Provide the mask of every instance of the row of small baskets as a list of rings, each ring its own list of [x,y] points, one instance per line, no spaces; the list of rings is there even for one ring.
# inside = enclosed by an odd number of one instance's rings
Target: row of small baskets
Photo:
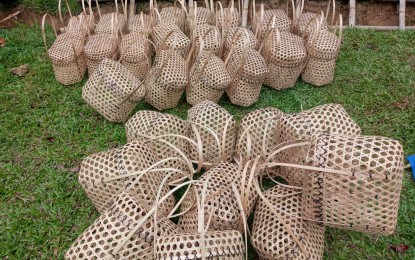
[[[326,226],[383,235],[392,234],[396,226],[403,171],[403,151],[399,142],[385,137],[360,135],[360,128],[339,104],[322,105],[296,114],[286,114],[276,108],[264,108],[252,111],[241,118],[239,123],[225,109],[210,101],[204,101],[189,109],[186,121],[173,115],[152,111],[138,111],[125,125],[128,143],[121,147],[91,155],[83,160],[79,174],[79,182],[101,215],[73,244],[66,253],[66,259],[133,259],[243,259],[247,257],[247,237],[249,232],[251,243],[261,259],[321,259],[324,251],[324,232]],[[276,184],[265,191],[262,185],[263,179],[270,179]],[[246,220],[253,213],[255,217],[251,227]],[[174,198],[178,190],[182,196]]]
[[[252,30],[240,26],[240,12],[231,1],[229,7],[223,9],[220,2],[202,7],[198,7],[196,1],[190,8],[180,1],[180,6],[165,7],[158,11],[157,3],[150,2],[149,14],[127,15],[127,2],[123,3],[124,13],[118,13],[117,0],[115,12],[102,15],[96,25],[89,0],[89,15],[84,7],[84,12],[77,16],[71,17],[63,33],[58,35],[51,47],[47,48],[44,26],[47,15],[43,17],[42,27],[45,46],[52,63],[56,78],[62,84],[71,84],[82,81],[86,69],[90,77],[84,88],[83,95],[87,102],[112,122],[124,122],[138,101],[143,99],[157,109],[162,110],[176,107],[185,89],[188,103],[194,105],[206,99],[217,103],[225,91],[234,105],[249,106],[257,101],[263,83],[275,89],[292,88],[301,74],[304,81],[317,85],[324,85],[333,81],[335,66],[341,43],[341,29],[338,37],[330,28],[334,28],[334,10],[331,23],[333,27],[328,25],[326,16],[313,13],[302,13],[303,1],[293,5],[293,14],[292,20],[284,10],[276,9],[264,10],[263,4],[258,12],[253,9]],[[122,106],[115,119],[107,112]],[[341,28],[341,14],[339,20]]]

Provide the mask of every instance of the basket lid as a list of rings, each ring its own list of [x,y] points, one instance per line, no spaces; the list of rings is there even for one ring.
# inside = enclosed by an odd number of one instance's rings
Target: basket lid
[[[263,34],[267,33],[265,31],[268,25],[268,24],[272,24],[270,28],[277,28],[281,31],[291,31],[292,22],[284,10],[280,9],[269,9],[264,11],[263,15],[261,18],[261,13],[260,11],[256,13],[255,19],[253,23],[253,31],[255,32],[258,26],[263,29],[262,30],[262,34]],[[275,14],[275,23],[270,22],[270,21]]]
[[[90,59],[94,60],[98,60],[109,57],[113,56],[117,49],[118,42],[118,38],[116,35],[106,34],[97,34],[91,36],[86,44],[84,49],[86,56]]]
[[[265,55],[264,56],[268,57],[268,61],[275,64],[281,63],[292,64],[297,64],[305,61],[307,57],[307,51],[305,47],[303,38],[297,35],[293,34],[289,32],[280,32],[280,36],[279,47],[278,44],[278,35],[274,30],[266,40],[264,48]]]
[[[126,19],[124,15],[118,13],[108,13],[103,15],[102,15],[101,19],[100,19],[95,28],[95,33],[99,34],[100,33],[105,33],[112,34],[110,33],[116,34],[123,31],[126,25]],[[115,18],[113,22],[112,20],[113,18],[113,14]]]
[[[119,49],[123,60],[127,62],[134,63],[138,63],[144,61],[151,58],[151,48],[150,44],[146,39],[146,38],[143,34],[135,32],[131,32],[131,33],[124,36],[122,38]]]
[[[173,23],[179,27],[180,28],[184,23],[186,14],[184,10],[181,8],[176,7],[172,6],[168,6],[170,7],[163,7],[160,13],[160,19],[162,22],[163,23]]]
[[[193,33],[192,37],[194,41],[195,46],[199,46],[200,38],[198,37],[202,38],[203,36],[203,49],[206,50],[214,51],[214,52],[220,49],[222,45],[221,40],[221,34],[220,29],[216,26],[207,24],[203,24],[201,25],[197,25],[194,30]]]
[[[229,59],[227,66],[229,73],[234,77],[238,76],[238,70],[243,62],[242,72],[241,76],[243,80],[248,81],[251,83],[261,83],[265,78],[268,72],[268,68],[265,60],[259,52],[253,49],[246,49],[246,53],[244,53],[244,48],[239,47],[234,50]]]
[[[63,33],[57,36],[56,40],[54,42],[51,47],[48,51],[49,56],[54,63],[68,63],[75,61],[74,49],[77,57],[82,53],[83,49],[84,41],[84,37],[82,33],[67,33]]]
[[[153,38],[157,47],[160,48],[162,43],[166,37],[170,34],[168,38],[165,43],[169,47],[167,48],[172,48],[177,50],[181,50],[188,49],[191,43],[190,39],[174,24],[172,23],[159,23],[158,25],[154,27],[153,34]]]
[[[226,89],[231,82],[231,77],[228,72],[224,63],[221,59],[212,53],[204,51],[199,55],[194,64],[192,68],[191,73],[192,80],[197,80],[196,77],[199,77],[200,72],[203,68],[204,64],[207,62],[202,73],[200,77],[200,81],[202,81],[204,85],[206,85],[214,89],[221,90]]]
[[[156,60],[151,73],[154,73],[158,71],[162,68],[163,63],[165,63],[165,66],[156,80],[161,83],[167,88],[179,89],[183,89],[188,83],[188,67],[185,61],[179,52],[171,50],[163,50],[156,56]]]
[[[254,48],[257,46],[258,42],[254,34],[251,30],[241,27],[235,27],[230,29],[228,33],[224,42],[225,48],[229,49],[234,45],[238,47],[243,47],[247,43],[250,48]]]
[[[146,14],[142,13],[140,14],[135,15],[129,19],[129,28],[130,32],[132,32],[141,33],[145,35],[149,35],[151,33],[152,21],[150,16]]]
[[[190,26],[195,26],[203,24],[213,24],[214,22],[214,13],[208,9],[204,7],[200,7],[198,6],[196,10],[196,21],[195,20],[194,7],[193,7],[189,10],[189,14],[187,20],[186,19],[187,26],[192,27]],[[192,23],[194,23],[195,21],[195,24]]]
[[[337,55],[340,48],[339,42],[339,38],[333,33],[329,31],[321,30],[316,36],[312,35],[308,38],[306,44],[309,51],[311,55],[318,58],[327,59],[335,58]],[[315,42],[313,44],[313,38]]]
[[[296,26],[296,30],[298,35],[304,37],[308,37],[311,32],[315,30],[316,25],[316,21],[318,18],[319,14],[310,12],[306,12],[306,13],[301,14],[299,18]],[[327,21],[324,19],[322,24],[320,30],[328,30],[328,28]],[[314,20],[314,21],[311,20],[315,19]]]

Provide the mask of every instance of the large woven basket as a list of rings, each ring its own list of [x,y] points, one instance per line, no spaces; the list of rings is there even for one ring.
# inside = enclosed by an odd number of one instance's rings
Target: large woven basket
[[[115,12],[102,15],[101,14],[99,7],[97,3],[98,12],[100,19],[98,23],[96,24],[95,29],[95,33],[100,34],[116,34],[120,32],[122,33],[126,33],[127,31],[127,11],[124,3],[123,0],[120,0],[121,4],[122,2],[123,13],[120,13],[119,10],[118,4],[118,0],[114,0],[116,9]]]
[[[270,33],[263,43],[262,53],[268,64],[268,75],[265,81],[265,84],[273,88],[278,90],[293,87],[301,73],[305,65],[307,57],[307,51],[304,45],[302,38],[289,32],[280,32],[275,27]]]
[[[248,47],[254,49],[257,47],[258,42],[253,32],[252,31],[242,27],[235,27],[230,29],[224,41],[223,48],[223,58],[226,59],[229,55],[232,50],[233,49],[237,48]]]
[[[263,83],[268,73],[268,68],[265,60],[258,51],[248,48],[236,48],[230,55],[227,65],[228,70],[232,76],[233,80],[226,92],[232,104],[247,107],[253,104],[258,100]]]
[[[188,104],[195,105],[203,101],[208,100],[217,103],[232,80],[227,70],[224,62],[218,57],[211,52],[207,51],[201,51],[198,56],[190,71],[190,82],[186,89],[186,97]]]
[[[172,49],[178,51],[183,57],[187,57],[190,49],[191,43],[190,39],[173,23],[167,23],[161,22],[153,28],[152,36],[157,49]]]
[[[51,61],[55,77],[57,81],[65,85],[69,85],[80,82],[82,80],[86,70],[86,63],[83,46],[85,39],[83,33],[77,32],[70,32],[57,35],[55,24],[49,15],[45,14],[42,20],[42,35],[46,52]],[[45,24],[46,17],[50,18],[56,38],[52,46],[48,49],[46,41]]]
[[[301,189],[297,189],[278,185],[264,192],[260,197],[256,208],[251,238],[251,242],[256,251],[261,259],[267,260],[282,259],[322,259],[324,250],[324,232],[325,228],[313,222],[304,220],[302,210],[303,203],[301,195]]]
[[[404,156],[401,144],[397,141],[385,137],[369,136],[357,136],[355,137],[323,134],[313,138],[308,150],[306,165],[311,165],[323,170],[306,170],[304,177],[304,212],[306,217],[317,221],[327,226],[376,234],[389,235],[393,233],[396,227],[399,204],[399,200],[402,183],[403,165]]]
[[[160,216],[156,216],[156,222],[151,219],[146,219],[137,231],[132,233],[133,230],[139,221],[148,214],[149,208],[146,203],[138,199],[134,196],[126,192],[122,192],[115,200],[111,207],[80,235],[65,254],[65,259],[69,259],[73,260],[80,259],[153,259],[155,231],[153,227],[156,227],[158,236],[172,237],[172,235],[181,234],[182,232],[172,221]]]
[[[130,142],[138,140],[145,140],[157,156],[158,160],[162,160],[170,157],[171,159],[158,166],[160,168],[169,168],[178,169],[188,173],[188,177],[192,178],[193,168],[189,169],[187,162],[183,156],[188,155],[188,141],[181,136],[187,136],[189,126],[188,123],[176,116],[164,113],[153,111],[143,110],[138,112],[126,122],[125,126],[127,138],[127,142]],[[170,183],[182,179],[183,174],[172,175]]]
[[[98,153],[89,156],[82,161],[78,178],[81,185],[99,212],[104,213],[112,203],[116,196],[127,189],[135,198],[141,202],[145,202],[149,207],[153,205],[159,188],[166,173],[162,170],[148,173],[141,175],[138,173],[154,167],[152,169],[162,169],[156,164],[157,157],[152,148],[141,141],[134,141],[122,147]],[[169,213],[173,207],[175,201],[173,196],[169,196],[168,200],[160,206],[160,212],[165,215]],[[164,186],[161,193],[166,194],[169,190],[168,186]]]
[[[284,114],[283,112],[276,108],[270,107],[258,109],[251,112],[242,117],[240,123],[238,133],[238,139],[236,143],[235,156],[240,162],[245,162],[258,156],[266,157],[280,142],[279,130],[280,126],[280,121]]]
[[[302,74],[302,79],[307,82],[316,86],[322,86],[331,83],[334,79],[334,75],[336,60],[340,50],[342,37],[342,16],[339,14],[339,36],[336,35],[336,31],[332,32],[330,31],[317,29],[316,32],[309,37],[306,42],[306,46],[308,50],[309,56],[307,63]]]
[[[216,103],[209,101],[203,101],[188,110],[188,121],[193,124],[197,131],[191,130],[188,137],[196,142],[200,140],[203,147],[202,151],[203,153],[204,163],[203,167],[207,168],[214,163],[222,161],[230,161],[234,153],[234,149],[237,132],[237,123],[230,113]],[[189,153],[190,159],[197,160],[199,156],[197,148],[190,147]]]
[[[143,99],[145,95],[145,91],[144,86],[140,80],[136,77],[125,67],[121,63],[108,59],[104,59],[100,64],[92,76],[88,80],[82,90],[82,97],[88,104],[103,116],[110,122],[125,122],[139,101]]]
[[[310,140],[312,136],[321,133],[328,133],[341,135],[354,136],[360,135],[360,128],[348,114],[341,104],[327,104],[325,105],[321,105],[297,114],[289,114],[285,115],[281,118],[279,142],[284,143],[288,143],[297,140]],[[307,152],[307,147],[303,147],[294,147],[288,150],[280,152],[275,160],[286,163],[303,163],[306,158]],[[284,167],[280,169],[279,175],[292,185],[298,186],[302,186],[304,177],[303,176],[304,174],[302,170],[289,168]]]
[[[143,80],[145,79],[151,68],[151,59],[153,52],[152,47],[149,41],[144,34],[135,32],[131,32],[130,34],[123,36],[119,47],[121,58],[121,63],[133,73],[138,79]]]
[[[159,52],[154,65],[150,71],[145,83],[146,87],[146,94],[145,101],[160,111],[176,107],[181,97],[188,82],[188,69],[187,64],[179,52],[172,50],[163,50]]]

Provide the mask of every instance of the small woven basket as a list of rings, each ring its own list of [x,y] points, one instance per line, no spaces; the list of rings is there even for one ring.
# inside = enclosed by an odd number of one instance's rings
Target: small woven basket
[[[145,101],[157,109],[162,110],[168,109],[176,107],[181,97],[188,82],[188,69],[187,64],[179,52],[172,50],[163,50],[158,53],[155,63],[150,71],[145,83],[146,91]]]
[[[77,32],[76,33],[72,32],[64,33],[57,35],[56,28],[52,19],[48,14],[44,14],[42,21],[42,35],[46,52],[51,61],[55,77],[57,81],[65,85],[70,85],[82,81],[84,75],[86,70],[86,62],[83,48],[85,39],[83,33]],[[46,17],[50,18],[56,38],[52,46],[48,49],[46,41],[45,24]]]
[[[392,234],[396,227],[402,181],[404,156],[401,144],[397,141],[385,137],[367,136],[357,136],[355,137],[323,134],[313,138],[308,150],[306,165],[314,166],[321,170],[308,170],[304,176],[304,188],[303,192],[304,212],[306,217],[317,221],[327,226],[375,234],[388,235]]]
[[[336,30],[332,32],[325,30],[316,29],[316,33],[312,34],[306,41],[306,46],[308,50],[309,56],[307,63],[302,74],[302,79],[307,82],[316,86],[322,86],[331,83],[334,79],[334,75],[336,60],[340,50],[342,37],[342,16],[339,14],[339,36],[336,36]]]
[[[268,73],[268,68],[265,60],[258,51],[248,48],[238,48],[230,54],[229,62],[227,64],[227,68],[231,75],[233,80],[226,92],[232,104],[247,107],[253,104],[258,100],[263,83]]]
[[[148,214],[149,208],[146,204],[127,192],[123,192],[116,197],[114,202],[108,210],[104,213],[90,226],[80,235],[68,250],[65,255],[65,259],[69,259],[73,260],[80,259],[145,259],[153,259],[154,244],[154,227],[157,227],[157,236],[163,236],[170,237],[174,235],[183,233],[173,222],[163,217],[157,216],[155,225],[152,219],[147,219],[136,232],[131,233],[137,223]]]
[[[110,122],[125,122],[139,101],[143,99],[145,95],[145,90],[141,81],[136,77],[125,67],[121,63],[108,59],[104,59],[100,64],[92,76],[87,81],[82,90],[82,97],[88,104],[103,116]]]
[[[148,74],[151,68],[151,58],[153,54],[152,46],[150,45],[150,41],[141,33],[133,32],[124,36],[123,36],[119,47],[122,59],[121,63],[133,73],[139,80],[144,80]]]
[[[169,24],[175,24],[183,33],[185,29],[185,24],[187,15],[187,11],[185,6],[184,5],[183,1],[179,0],[175,1],[175,5],[178,1],[181,7],[171,6],[162,8],[160,12],[160,19],[162,23]]]
[[[265,81],[265,84],[277,90],[293,87],[301,73],[305,65],[307,57],[307,51],[304,45],[302,38],[289,32],[280,32],[275,27],[266,38],[263,43],[264,45],[260,47],[262,53],[268,64],[268,75]]]
[[[200,50],[213,52],[216,56],[221,57],[222,53],[222,38],[221,33],[218,27],[213,25],[205,24],[200,25],[196,25],[194,29],[191,36],[192,42],[194,46],[201,46],[201,38],[203,42],[202,48],[194,48],[195,53],[195,57],[199,56],[199,52]]]
[[[322,259],[324,251],[324,228],[315,223],[303,219],[302,208],[303,204],[301,196],[301,190],[289,187],[277,185],[265,192],[259,200],[256,208],[251,239],[252,244],[261,259],[267,260],[282,259]]]
[[[178,169],[188,173],[189,177],[192,177],[193,171],[189,172],[188,165],[183,162],[182,154],[187,155],[188,153],[188,142],[180,136],[187,136],[189,126],[188,123],[176,116],[154,111],[143,110],[138,112],[126,122],[125,126],[127,138],[127,142],[130,142],[138,140],[146,140],[157,156],[158,160],[162,160],[169,157],[176,158],[169,160],[157,167],[162,168],[169,168]],[[182,173],[172,176],[169,182],[175,182],[183,177]]]
[[[359,136],[361,131],[359,127],[348,114],[342,105],[338,104],[327,104],[325,105],[321,105],[297,114],[288,114],[282,117],[279,130],[280,135],[279,140],[282,143],[289,143],[290,141],[301,140],[310,140],[315,135],[322,133],[327,133],[351,136]],[[280,152],[274,161],[298,164],[303,163],[307,155],[307,147],[294,147],[294,148]],[[290,184],[296,186],[302,186],[303,184],[304,174],[302,170],[289,168],[284,167],[280,169],[279,175],[285,179]]]
[[[240,16],[241,16],[237,8],[234,7],[234,0],[231,0],[230,3],[229,7],[225,8],[222,8],[222,5],[220,1],[217,1],[216,5],[220,5],[219,6],[216,10],[215,16],[216,24],[221,30],[223,35],[225,39],[230,29],[236,27],[240,26]]]
[[[207,168],[214,163],[222,161],[231,161],[234,151],[235,142],[237,133],[237,122],[230,113],[216,103],[209,101],[203,101],[188,110],[188,121],[194,125],[192,130],[189,134],[189,138],[197,142],[200,140],[202,147],[204,162],[203,168]],[[198,151],[195,147],[190,147],[190,158],[197,161],[198,155]],[[198,131],[194,131],[195,128]]]
[[[245,162],[258,156],[268,156],[280,142],[279,130],[280,126],[280,120],[285,114],[277,108],[269,107],[266,108],[258,109],[251,112],[242,117],[240,123],[238,133],[238,140],[236,143],[236,149],[235,157],[242,162]]]
[[[320,26],[320,30],[328,30],[329,27],[327,21],[327,17],[329,13],[331,6],[332,8],[332,25],[334,20],[335,14],[335,0],[328,0],[328,4],[326,12],[326,16],[322,10],[321,15],[316,13],[308,12],[303,13],[304,5],[304,0],[299,0],[301,1],[297,1],[297,5],[292,8],[294,8],[293,13],[293,32],[298,35],[302,37],[307,38],[314,31],[320,17],[325,19],[321,20]]]
[[[154,204],[157,193],[163,178],[166,174],[164,170],[152,172],[140,175],[140,172],[150,169],[155,165],[160,169],[156,164],[157,157],[151,147],[140,141],[134,141],[122,147],[94,154],[89,156],[82,161],[78,178],[81,185],[99,212],[104,213],[110,206],[117,195],[127,189],[136,199],[150,207]],[[166,202],[160,206],[160,212],[166,216],[173,208],[175,201],[173,196],[169,196]],[[167,194],[169,191],[168,185],[161,188],[163,194]]]
[[[90,0],[88,1],[90,14],[92,14],[92,15],[88,15],[87,16],[85,7],[84,0],[82,1],[83,13],[80,13],[82,14],[76,16],[72,16],[72,14],[68,1],[69,0],[65,0],[66,7],[70,16],[67,26],[63,28],[62,32],[66,32],[75,33],[80,32],[84,34],[85,36],[90,33],[89,32],[93,30],[95,26],[94,21]],[[64,24],[64,22],[61,9],[61,4],[62,0],[58,0],[58,8],[59,18],[62,24]]]
[[[102,15],[101,14],[98,3],[97,4],[98,12],[100,19],[98,23],[96,24],[95,31],[96,34],[116,34],[120,32],[122,33],[126,33],[127,31],[127,11],[124,4],[123,0],[119,0],[122,4],[123,12],[123,14],[119,13],[118,2],[118,0],[115,0],[115,5],[116,9],[114,13],[109,13]]]
[[[242,27],[235,27],[230,29],[224,41],[223,48],[223,58],[226,59],[229,55],[233,48],[234,49],[248,47],[254,49],[257,47],[258,42],[253,32],[252,31]]]
[[[186,97],[188,104],[195,105],[203,101],[207,100],[218,103],[225,90],[231,82],[232,79],[227,70],[224,62],[218,57],[211,52],[205,51],[200,51],[198,56],[190,71],[190,82],[186,89]]]
[[[198,26],[200,25],[207,24],[213,25],[215,22],[215,15],[211,8],[209,6],[205,7],[199,7],[197,6],[197,2],[193,2],[194,6],[189,9],[188,18],[187,16],[186,23],[186,31],[189,35],[193,35],[193,29]]]
[[[190,39],[173,23],[166,23],[162,22],[153,28],[152,36],[157,49],[170,49],[178,51],[184,58],[187,57],[190,49],[191,43]]]
[[[140,14],[134,15],[133,16],[129,18],[129,24],[128,22],[129,31],[132,33],[139,33],[143,35],[147,38],[151,34],[152,26],[152,17],[142,12]]]

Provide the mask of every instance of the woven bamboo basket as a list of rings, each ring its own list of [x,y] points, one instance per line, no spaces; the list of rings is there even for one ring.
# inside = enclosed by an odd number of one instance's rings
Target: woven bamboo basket
[[[95,33],[98,34],[118,34],[119,32],[123,33],[127,33],[127,12],[126,8],[127,0],[126,0],[124,5],[123,0],[120,0],[120,1],[122,5],[123,13],[120,13],[119,10],[118,4],[118,0],[115,0],[115,5],[116,9],[115,12],[102,15],[101,14],[98,3],[97,5],[98,13],[100,18],[99,22],[96,24],[95,29]]]
[[[252,15],[252,22],[251,20],[252,27],[252,31],[254,32],[258,42],[262,43],[263,40],[268,30],[274,28],[278,28],[278,30],[282,32],[284,31],[291,32],[292,30],[292,22],[285,11],[281,9],[269,9],[265,10],[263,2],[260,6],[260,11],[256,12],[255,7],[255,1],[253,1],[252,8],[253,6]]]
[[[91,4],[91,0],[88,1],[90,14],[88,16],[85,7],[84,0],[82,2],[83,11],[84,12],[79,15],[73,16],[69,5],[68,0],[65,0],[66,7],[70,16],[67,26],[63,28],[63,32],[71,32],[73,33],[82,32],[86,37],[89,32],[93,30],[95,25],[94,23],[92,9]],[[62,15],[61,4],[62,0],[58,0],[58,8],[59,18],[62,24],[64,24],[63,16]]]
[[[248,48],[236,48],[230,55],[229,61],[227,64],[227,68],[232,76],[233,80],[226,92],[232,104],[247,107],[257,102],[264,81],[268,73],[268,68],[265,60],[258,51]]]
[[[212,25],[215,24],[215,15],[212,8],[207,4],[207,6],[205,7],[199,7],[197,6],[197,2],[192,3],[195,4],[189,10],[188,16],[186,19],[186,28],[186,32],[190,37],[193,33],[193,29],[197,26],[201,25],[208,24]]]
[[[57,35],[55,24],[49,15],[45,14],[42,20],[42,35],[46,52],[51,61],[55,77],[57,81],[65,85],[70,85],[82,81],[84,75],[86,70],[86,63],[83,46],[85,39],[83,34],[78,32],[76,33],[64,33]],[[51,47],[48,49],[46,41],[45,24],[46,17],[50,18],[55,35],[56,38]]]
[[[142,11],[140,14],[134,15],[133,16],[129,18],[128,25],[129,31],[135,33],[139,33],[143,35],[147,38],[150,36],[152,28],[152,19],[150,15],[144,14]]]
[[[251,112],[242,117],[240,123],[238,133],[238,140],[236,143],[235,156],[240,162],[245,162],[258,156],[267,157],[280,142],[279,130],[280,126],[280,121],[284,114],[283,112],[276,108],[270,107],[258,109]]]
[[[208,230],[229,230],[238,229],[240,222],[240,209],[232,189],[232,183],[238,188],[238,193],[246,193],[244,212],[247,218],[252,212],[256,202],[257,196],[255,189],[252,185],[249,185],[249,171],[253,169],[246,166],[245,173],[242,168],[233,163],[223,162],[217,164],[202,175],[199,179],[202,182],[208,182],[206,195],[207,199],[203,205],[205,214],[204,219],[205,225],[209,226]],[[190,209],[180,216],[178,225],[187,233],[196,232],[198,228],[198,209],[195,205],[197,202],[197,196],[201,196],[203,188],[202,183],[198,183],[194,186],[197,193],[188,193],[182,204],[182,208]]]
[[[122,58],[121,63],[133,73],[138,79],[143,80],[145,79],[151,68],[151,58],[153,54],[153,49],[151,45],[149,40],[142,33],[132,32],[131,33],[123,36],[119,48]]]
[[[200,25],[196,25],[193,31],[191,36],[192,42],[194,46],[200,46],[201,44],[200,38],[203,41],[202,48],[203,51],[208,51],[213,52],[216,56],[221,57],[222,55],[222,38],[221,33],[218,27],[213,25],[205,24]],[[195,48],[195,57],[198,57],[199,55],[200,48]]]
[[[285,186],[277,185],[261,194],[256,208],[251,238],[251,242],[256,251],[261,259],[267,260],[282,259],[322,259],[324,251],[324,228],[314,222],[304,220],[302,210],[303,203],[301,194],[301,190]]]
[[[145,82],[146,90],[146,94],[145,98],[146,102],[159,110],[163,110],[176,107],[181,97],[188,82],[188,68],[186,62],[178,52],[171,49],[169,50],[164,50],[160,51],[152,68],[149,73],[148,77]]]
[[[392,234],[396,227],[402,181],[404,156],[401,144],[397,141],[385,137],[367,136],[358,136],[354,137],[323,134],[312,139],[307,158],[307,165],[328,169],[329,172],[307,171],[303,194],[306,217],[316,220],[327,226],[375,234],[388,235]],[[341,173],[331,173],[330,169],[343,171]]]
[[[309,109],[297,114],[290,114],[284,115],[281,119],[279,141],[284,144],[297,140],[310,140],[311,137],[320,133],[328,133],[340,135],[355,136],[360,135],[361,129],[348,114],[342,105],[338,104],[326,104]],[[296,147],[282,152],[273,160],[279,162],[299,164],[305,161],[307,154],[307,147]],[[285,179],[290,185],[301,186],[303,185],[304,174],[302,170],[283,167],[277,174]]]
[[[141,201],[127,192],[123,192],[118,195],[109,209],[104,213],[90,226],[80,235],[65,254],[65,259],[131,259],[153,259],[155,232],[154,228],[156,227],[158,236],[163,236],[170,237],[173,235],[180,234],[183,232],[172,221],[157,215],[155,223],[151,219],[147,219],[141,224],[139,229],[134,232],[135,226],[139,222],[149,213],[149,209],[146,205],[146,202]]]
[[[268,64],[268,75],[265,81],[265,84],[277,90],[293,87],[301,73],[307,61],[307,52],[302,38],[289,32],[279,32],[278,29],[274,28],[263,42],[264,45],[260,47],[262,53]]]
[[[219,1],[216,3],[219,8],[216,8],[215,16],[216,24],[221,30],[223,35],[225,39],[226,38],[229,31],[232,28],[240,26],[240,19],[241,15],[238,9],[234,7],[234,0],[230,0],[229,7],[225,8],[223,8],[221,2]]]
[[[191,43],[190,39],[173,23],[166,23],[162,22],[153,28],[152,36],[157,49],[172,49],[178,51],[184,58],[187,57],[190,49]]]
[[[153,206],[158,190],[166,173],[165,169],[160,167],[160,163],[157,160],[157,156],[150,146],[141,141],[133,141],[122,147],[90,155],[83,160],[80,169],[78,180],[89,198],[100,213],[104,213],[111,205],[115,197],[126,189],[137,199],[146,203],[149,207]],[[175,200],[172,195],[160,207],[160,212],[166,216],[174,206]],[[169,192],[168,186],[163,186],[161,191],[164,195]],[[146,172],[146,174],[141,174],[141,172]]]
[[[229,55],[231,50],[234,49],[238,48],[247,47],[254,49],[257,47],[258,42],[253,32],[252,31],[242,27],[235,27],[230,29],[224,41],[223,48],[223,56],[222,56],[225,60]]]
[[[130,142],[138,140],[145,140],[157,156],[158,160],[162,160],[169,157],[176,158],[174,159],[170,159],[159,165],[160,168],[168,168],[177,169],[188,173],[188,177],[191,178],[193,173],[193,168],[190,162],[184,158],[188,153],[188,141],[181,137],[183,136],[187,136],[189,126],[188,123],[176,116],[154,111],[143,110],[138,112],[128,120],[125,126],[127,138],[127,142]],[[182,179],[183,174],[179,173],[171,176],[169,182],[176,182]]]
[[[306,45],[309,55],[307,63],[302,74],[302,79],[307,82],[316,86],[322,86],[331,83],[334,79],[334,75],[336,60],[340,50],[342,37],[342,16],[339,14],[339,34],[337,37],[335,29],[333,32],[325,30],[316,29],[316,33],[311,35],[306,41]]]
[[[178,0],[174,2],[174,6],[165,7],[161,9],[160,14],[160,19],[162,23],[169,24],[174,24],[183,32],[185,31],[185,27],[186,17],[188,16],[184,1],[180,0]],[[176,6],[177,1],[180,5],[180,7],[176,7]]]
[[[190,79],[189,84],[186,89],[186,97],[188,104],[195,105],[203,101],[207,100],[218,103],[225,90],[231,82],[232,79],[227,70],[224,62],[218,57],[211,52],[200,50],[197,58],[190,71]]]
[[[144,99],[145,93],[144,87],[141,81],[136,77],[125,67],[121,63],[108,59],[104,59],[100,64],[92,76],[87,81],[82,90],[82,97],[87,103],[110,122],[125,122],[139,101]]]
[[[322,19],[320,25],[320,30],[324,31],[329,29],[329,27],[327,22],[327,18],[329,14],[330,8],[332,6],[332,25],[334,20],[335,14],[335,0],[328,0],[328,4],[326,14],[322,12],[321,15],[316,13],[308,12],[303,13],[304,5],[304,0],[299,0],[297,4],[294,9],[293,20],[293,32],[298,35],[302,37],[306,38],[314,31],[320,17],[325,17],[325,19]]]
[[[198,131],[191,130],[188,137],[196,142],[200,141],[202,145],[203,149],[202,149],[204,161],[203,167],[208,168],[214,163],[231,160],[233,155],[237,132],[237,122],[230,113],[216,103],[209,101],[203,101],[188,110],[188,120]],[[190,146],[189,155],[192,160],[196,160],[199,156],[196,148]]]

